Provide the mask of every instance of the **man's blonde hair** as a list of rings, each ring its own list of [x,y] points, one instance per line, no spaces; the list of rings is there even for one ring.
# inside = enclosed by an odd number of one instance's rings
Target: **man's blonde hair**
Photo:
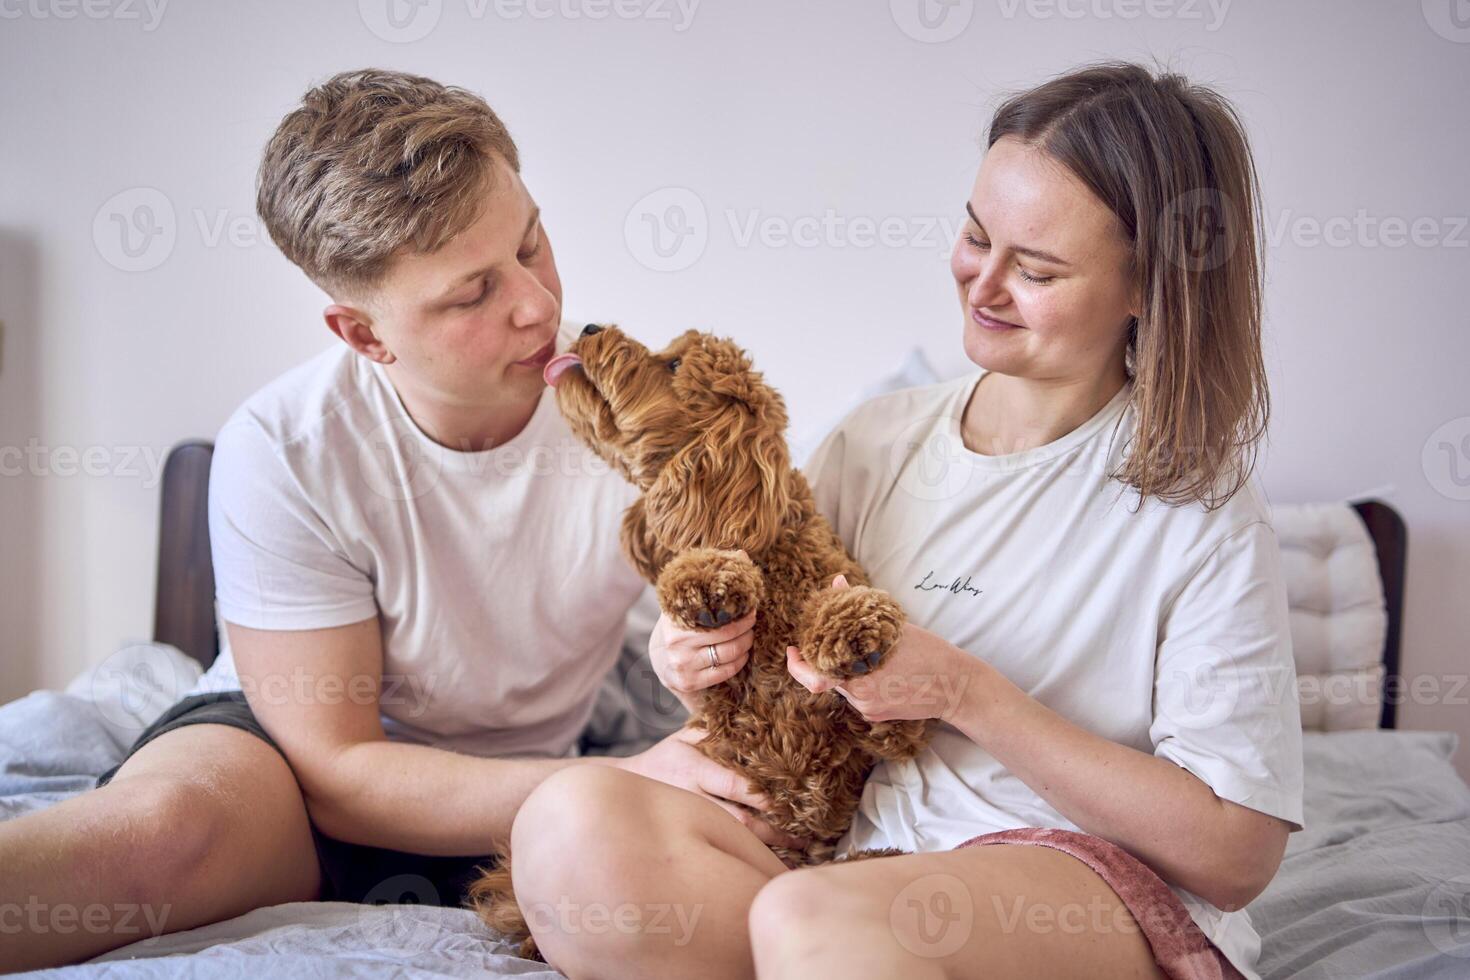
[[[300,106],[285,117],[266,146],[257,179],[257,212],[275,243],[288,258],[333,296],[368,293],[378,285],[392,257],[400,251],[432,253],[478,218],[494,173],[493,156],[498,156],[519,173],[518,149],[501,120],[480,95],[415,75],[377,68],[339,73],[305,93]]]

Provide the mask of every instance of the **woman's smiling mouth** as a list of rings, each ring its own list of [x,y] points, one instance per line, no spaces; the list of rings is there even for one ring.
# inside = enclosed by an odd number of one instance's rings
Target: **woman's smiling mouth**
[[[985,329],[995,332],[1004,332],[1009,330],[1024,329],[1021,325],[987,316],[977,308],[971,307],[971,315],[973,320]]]

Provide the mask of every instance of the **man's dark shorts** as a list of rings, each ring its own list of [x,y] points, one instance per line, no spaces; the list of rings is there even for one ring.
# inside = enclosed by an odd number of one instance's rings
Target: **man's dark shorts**
[[[478,867],[489,866],[495,859],[490,855],[463,857],[428,856],[348,843],[325,836],[313,824],[312,833],[322,876],[321,900],[382,904],[407,903],[456,907],[464,904],[466,890],[479,876]],[[123,761],[161,734],[196,724],[223,724],[250,733],[280,752],[279,747],[257,721],[240,690],[189,696],[173,706],[140,734]],[[97,786],[105,786],[119,770],[121,763],[99,776]]]

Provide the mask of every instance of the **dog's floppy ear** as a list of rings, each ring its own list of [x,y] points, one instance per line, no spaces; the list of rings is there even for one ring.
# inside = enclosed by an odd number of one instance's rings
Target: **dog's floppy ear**
[[[784,438],[786,412],[780,397],[761,380],[742,351],[729,341],[711,340],[686,355],[687,383],[707,396],[710,408],[698,421],[698,436],[666,463],[644,497],[648,532],[665,548],[674,553],[697,547],[742,548],[753,554],[774,545],[789,505],[790,456]]]

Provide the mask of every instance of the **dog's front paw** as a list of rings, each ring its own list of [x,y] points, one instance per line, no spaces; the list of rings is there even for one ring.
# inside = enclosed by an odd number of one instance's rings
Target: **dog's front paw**
[[[660,604],[665,613],[684,629],[712,629],[741,618],[758,608],[764,597],[764,582],[760,572],[746,555],[740,552],[711,549],[695,549],[678,555],[664,566],[658,578],[657,589]]]
[[[804,659],[826,676],[844,681],[879,669],[887,653],[899,639],[905,619],[902,609],[885,591],[865,586],[855,586],[843,589],[823,589],[808,600],[800,647]]]

